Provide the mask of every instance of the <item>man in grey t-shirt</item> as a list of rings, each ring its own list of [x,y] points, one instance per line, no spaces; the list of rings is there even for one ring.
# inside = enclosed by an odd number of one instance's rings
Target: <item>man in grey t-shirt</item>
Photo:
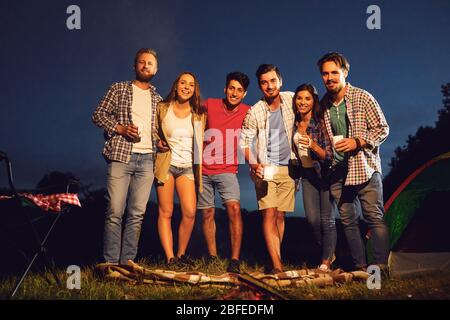
[[[258,83],[264,97],[249,110],[243,124],[240,144],[245,156],[251,167],[251,175],[255,185],[258,207],[263,216],[263,230],[268,252],[272,261],[273,268],[272,273],[277,273],[283,271],[283,265],[281,259],[281,245],[284,233],[284,213],[294,211],[295,193],[295,181],[290,177],[288,167],[290,160],[296,158],[291,148],[294,117],[292,106],[293,92],[280,92],[282,84],[281,74],[276,66],[269,64],[262,64],[256,72]]]

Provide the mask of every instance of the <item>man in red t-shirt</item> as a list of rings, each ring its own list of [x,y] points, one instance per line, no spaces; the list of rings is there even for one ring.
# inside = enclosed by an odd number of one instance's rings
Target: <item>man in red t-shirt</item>
[[[215,233],[216,227],[214,218],[215,208],[215,190],[218,191],[229,218],[231,245],[231,261],[226,271],[240,273],[240,264],[239,259],[243,226],[240,208],[240,189],[237,177],[238,167],[238,144],[242,123],[250,107],[241,103],[246,94],[249,83],[248,76],[240,72],[234,72],[227,75],[225,89],[224,87],[225,99],[207,99],[204,104],[207,111],[207,121],[204,142],[202,178],[203,182],[203,192],[198,194],[197,209],[202,210],[203,220],[202,227],[206,240],[211,262],[217,259],[217,253]]]

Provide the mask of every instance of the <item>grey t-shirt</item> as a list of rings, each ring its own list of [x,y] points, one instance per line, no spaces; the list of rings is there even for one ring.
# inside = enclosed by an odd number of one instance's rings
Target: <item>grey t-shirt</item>
[[[289,164],[290,156],[290,147],[287,135],[282,117],[281,106],[276,111],[270,111],[269,126],[270,130],[269,131],[268,154],[268,162],[274,165],[280,166]]]

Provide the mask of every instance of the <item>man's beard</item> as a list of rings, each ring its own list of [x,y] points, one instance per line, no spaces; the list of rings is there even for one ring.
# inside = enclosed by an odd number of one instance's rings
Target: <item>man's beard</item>
[[[333,89],[328,89],[328,87],[326,87],[326,89],[328,93],[329,94],[333,96],[336,95],[342,90],[343,86],[339,84],[336,84],[335,88]]]
[[[271,96],[268,96],[264,94],[264,98],[267,100],[273,101],[275,99],[279,96],[280,92],[280,90],[275,90],[269,95]]]
[[[146,75],[142,73],[136,72],[136,80],[138,80],[140,82],[148,82],[152,79],[153,75],[149,74],[150,75]]]

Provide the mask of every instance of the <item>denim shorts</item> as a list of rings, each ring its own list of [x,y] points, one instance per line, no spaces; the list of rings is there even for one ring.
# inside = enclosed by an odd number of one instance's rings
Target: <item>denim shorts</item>
[[[199,192],[198,195],[197,209],[206,209],[215,207],[215,190],[217,189],[221,198],[223,206],[226,202],[235,201],[240,202],[240,191],[238,179],[236,174],[232,173],[221,173],[223,174],[207,175],[202,175],[203,188],[203,192]]]
[[[184,175],[185,176],[189,179],[193,181],[194,181],[194,174],[192,166],[188,167],[178,167],[171,165],[170,164],[169,173],[169,174],[173,176],[175,180],[176,179]]]

